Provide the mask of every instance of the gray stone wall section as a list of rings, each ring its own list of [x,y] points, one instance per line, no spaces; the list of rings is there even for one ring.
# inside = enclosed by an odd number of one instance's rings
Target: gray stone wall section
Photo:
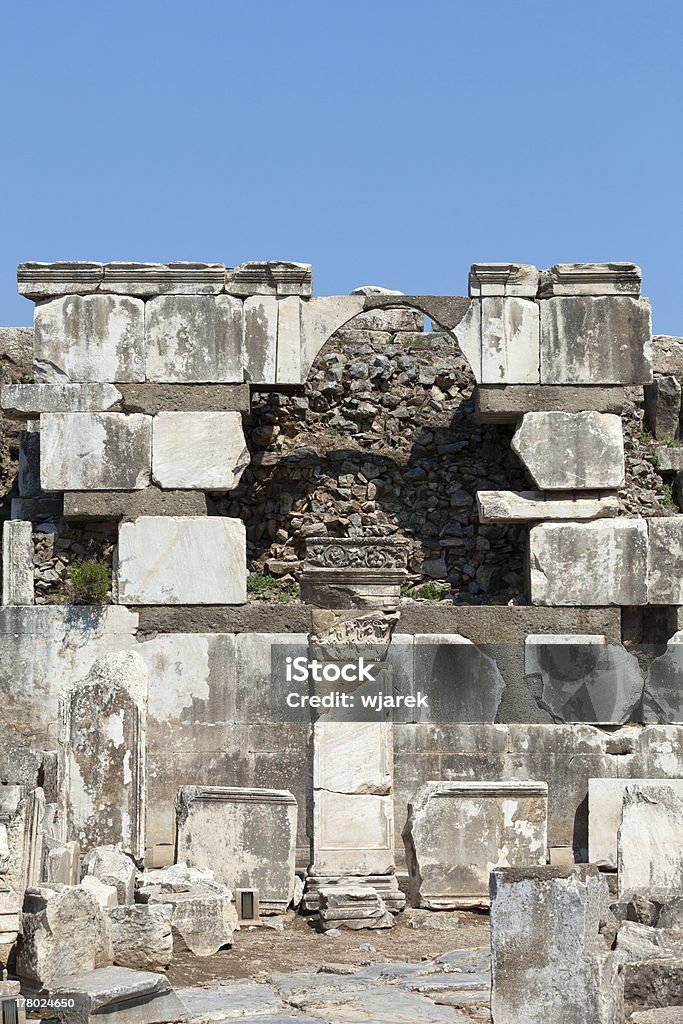
[[[248,384],[156,384],[146,383],[144,384],[121,384],[118,389],[122,396],[122,409],[126,412],[138,412],[154,415],[161,411],[237,411],[247,415],[250,409],[250,389]]]
[[[478,385],[475,394],[475,419],[482,423],[517,423],[526,412],[540,412],[553,411],[572,412],[592,411],[621,414],[626,393],[622,385],[575,385],[571,386],[546,384],[536,385],[513,384],[509,385]]]

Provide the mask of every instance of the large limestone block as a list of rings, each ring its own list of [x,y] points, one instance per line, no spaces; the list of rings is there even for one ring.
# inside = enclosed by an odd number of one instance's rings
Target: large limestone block
[[[277,345],[277,360],[276,377],[278,383],[296,384],[303,382],[301,362],[301,299],[297,296],[288,296],[278,300]]]
[[[488,905],[489,872],[496,867],[546,863],[548,785],[542,782],[512,781],[489,782],[431,781],[421,787],[408,808],[408,819],[403,835],[410,878],[413,905],[434,910]]]
[[[97,847],[120,846],[136,857],[142,857],[145,849],[146,729],[148,673],[143,659],[134,651],[107,654],[94,663],[85,679],[60,693],[59,775],[61,811],[67,840],[78,840],[83,852]],[[109,882],[112,877],[125,900],[130,897],[130,873],[127,880],[120,856],[110,850],[94,855],[89,864],[90,872]],[[105,868],[113,872],[105,877]]]
[[[119,603],[135,605],[170,605],[241,604],[246,602],[246,536],[244,522],[221,517],[164,517],[150,516],[119,525],[118,566]]]
[[[539,271],[534,265],[499,262],[472,263],[469,274],[469,296],[474,297],[497,296],[513,296],[535,299],[538,290],[540,275]]]
[[[653,337],[653,369],[655,373],[674,376],[679,379],[683,379],[683,338],[679,336],[658,335]]]
[[[414,635],[414,692],[426,696],[428,704],[418,712],[420,721],[437,723],[472,722],[494,722],[505,687],[505,682],[494,659],[485,654],[468,639],[457,634],[426,633]]]
[[[284,912],[292,900],[294,882],[297,822],[297,807],[295,797],[288,791],[222,787],[184,786],[178,790],[176,802],[176,856],[191,867],[212,868],[218,880],[231,888],[257,888],[262,909]]]
[[[485,524],[522,522],[570,520],[588,520],[613,517],[619,514],[620,508],[619,499],[615,496],[577,498],[579,499],[547,496],[537,491],[514,492],[508,491],[480,491],[476,492],[480,522]]]
[[[145,327],[147,380],[160,383],[241,382],[243,378],[242,350],[244,335],[243,306],[241,300],[228,295],[162,295],[146,302]]]
[[[244,347],[243,351],[244,379],[253,384],[260,383],[274,384],[276,379],[278,324],[278,312],[279,304],[277,298],[271,295],[254,295],[246,298],[244,302]]]
[[[644,680],[637,658],[621,646],[608,645],[604,636],[585,635],[531,634],[525,640],[525,671],[527,676],[540,676],[543,689],[538,703],[560,723],[588,722],[598,724],[619,724],[628,722],[639,709],[643,694]]]
[[[593,864],[573,867],[499,868],[491,876],[491,951],[492,973],[491,1010],[494,1024],[548,1024],[552,1021],[568,1024],[618,1024],[622,1019],[622,998],[618,978],[618,965],[599,929],[608,912],[609,896],[607,883]]]
[[[533,412],[525,414],[512,440],[512,448],[522,461],[536,485],[545,491],[590,490],[618,489],[624,482],[624,445],[621,418],[617,415],[594,412],[571,413],[557,412]]]
[[[502,385],[480,385],[475,392],[475,421],[481,423],[517,423],[525,413],[533,411],[554,411],[579,412],[591,410],[621,414],[625,398],[624,386],[611,385],[603,386],[579,385],[568,388],[563,385],[540,384],[534,385]]]
[[[643,721],[648,722],[677,723],[683,722],[683,631],[677,631],[668,642],[666,652],[652,661],[647,674],[643,698]]]
[[[659,786],[668,786],[679,798],[683,798],[683,779],[609,778],[595,778],[589,780],[588,793],[588,808],[589,812],[588,825],[589,861],[601,867],[613,870],[617,870],[617,838],[621,823],[625,791],[628,786],[646,786],[654,783]]]
[[[394,836],[393,801],[391,797],[372,794],[346,794],[317,789],[314,793],[313,824],[313,861],[309,873],[316,875],[355,875],[388,874],[394,871]]]
[[[6,415],[20,419],[35,418],[42,413],[91,412],[106,411],[117,405],[122,400],[121,392],[111,384],[90,383],[92,384],[4,384],[0,390],[0,405]]]
[[[94,897],[80,887],[55,886],[30,889],[26,894],[22,919],[23,933],[17,945],[16,973],[23,979],[49,991],[54,980],[61,975],[68,975],[111,965],[113,961],[113,954],[109,919]]]
[[[52,413],[41,416],[41,485],[45,491],[102,490],[134,490],[146,487],[150,483],[151,461],[151,417],[138,414],[125,415],[118,413]]]
[[[540,360],[542,384],[648,384],[652,379],[651,311],[649,301],[625,295],[591,297],[581,295],[552,297],[541,301],[541,329]]]
[[[539,384],[539,373],[540,316],[538,304],[528,299],[490,297],[475,301],[481,301],[481,383],[486,384]]]
[[[2,605],[34,605],[33,550],[32,523],[19,520],[8,520],[2,525]]]
[[[187,1011],[173,990],[166,975],[114,966],[54,978],[51,994],[72,1008],[62,1012],[64,1024],[98,1024],[102,1021],[112,1024],[166,1024],[170,1022],[183,1022],[187,1020]]]
[[[563,523],[544,523],[532,527],[530,531],[530,584],[532,605],[576,606],[641,605],[647,604],[647,526],[644,520],[616,519],[577,524]]]
[[[654,782],[649,784],[633,783],[625,787],[617,848],[619,898],[636,891],[659,890],[674,893],[683,892],[683,801],[670,785]]]
[[[683,514],[648,520],[648,603],[658,605],[683,605]]]
[[[640,292],[642,273],[640,267],[631,262],[611,262],[607,263],[590,263],[556,264],[541,273],[540,294],[542,298],[561,295],[627,295],[638,296]]]
[[[145,380],[144,329],[145,308],[142,300],[125,296],[103,295],[70,295],[38,304],[35,310],[34,343],[34,371],[36,384],[139,382]]]
[[[56,750],[58,741],[58,696],[63,687],[83,679],[99,656],[113,651],[130,649],[134,646],[138,617],[123,607],[99,606],[31,606],[0,608],[0,735],[16,736],[16,742],[32,748]]]
[[[114,887],[117,893],[118,905],[123,906],[134,903],[136,870],[134,861],[119,847],[111,844],[92,849],[84,859],[83,864],[84,875],[95,877],[104,883]]]
[[[86,875],[81,884],[81,888],[90,894],[97,901],[98,905],[104,909],[114,908],[118,905],[117,892],[116,888],[101,881],[93,875]]]
[[[118,966],[149,970],[165,970],[171,962],[173,951],[173,941],[171,924],[173,909],[170,904],[139,905],[119,906],[108,911],[111,927],[114,964]]]
[[[160,412],[153,419],[152,452],[152,477],[163,488],[194,489],[212,491],[228,491],[236,487],[250,459],[243,431],[241,414],[237,412]]]

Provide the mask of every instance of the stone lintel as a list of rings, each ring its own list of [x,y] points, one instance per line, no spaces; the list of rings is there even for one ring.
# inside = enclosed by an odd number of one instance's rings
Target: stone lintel
[[[374,293],[365,296],[364,310],[410,307],[419,310],[436,322],[439,327],[450,331],[457,326],[466,314],[471,304],[471,298],[459,296],[409,295]]]
[[[207,498],[203,492],[182,490],[162,490],[153,485],[142,490],[132,492],[116,491],[70,491],[64,493],[63,515],[65,520],[72,521],[121,519],[132,520],[144,515],[163,516],[202,516],[208,514]]]
[[[581,520],[619,516],[620,508],[619,500],[616,494],[591,494],[581,491],[580,496],[573,492],[562,493],[556,492],[551,496],[539,491],[516,492],[508,491],[482,491],[477,492],[477,500],[480,522],[485,524],[540,521],[547,520]]]
[[[545,298],[557,295],[611,295],[624,294],[636,296],[640,295],[642,276],[641,268],[634,263],[628,262],[609,262],[607,263],[590,263],[556,264],[542,272],[539,296]]]
[[[553,385],[549,384],[505,385],[480,385],[475,390],[475,420],[481,423],[517,423],[526,412],[537,412],[556,411],[571,412],[594,411],[621,414],[625,398],[625,388],[620,385]]]
[[[117,386],[122,396],[122,409],[127,412],[139,412],[154,415],[161,411],[170,412],[236,411],[246,414],[250,412],[250,389],[248,384],[212,384],[202,383],[192,384],[170,383],[141,383],[139,384],[121,384]]]

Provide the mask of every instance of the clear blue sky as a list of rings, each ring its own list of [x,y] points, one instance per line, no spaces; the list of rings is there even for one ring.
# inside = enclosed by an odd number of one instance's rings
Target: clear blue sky
[[[271,257],[313,262],[316,294],[346,293],[359,284],[376,283],[411,292],[466,294],[467,267],[473,260],[518,260],[537,264],[589,260],[634,260],[641,264],[657,332],[683,334],[683,5],[677,0],[563,3],[453,0],[329,0],[289,2],[223,1],[5,2],[0,19],[0,324],[31,323],[32,304],[16,294],[15,267],[21,260],[96,259],[241,261]]]

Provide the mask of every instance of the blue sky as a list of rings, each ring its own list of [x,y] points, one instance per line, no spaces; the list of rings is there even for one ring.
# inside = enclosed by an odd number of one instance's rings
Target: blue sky
[[[316,294],[344,293],[367,282],[411,292],[466,294],[467,268],[475,260],[518,260],[547,266],[555,262],[631,259],[642,265],[656,332],[683,334],[683,87],[683,4],[669,0],[652,3],[572,0],[572,4],[457,0],[331,0],[283,2],[85,2],[4,4],[0,25],[0,324],[31,323],[32,304],[16,295],[15,264],[26,259],[162,260],[191,259],[235,263],[248,259],[281,258],[313,262]]]

